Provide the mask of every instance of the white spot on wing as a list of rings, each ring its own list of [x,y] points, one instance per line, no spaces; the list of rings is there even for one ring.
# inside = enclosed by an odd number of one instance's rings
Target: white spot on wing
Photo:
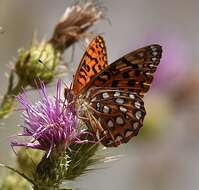
[[[120,98],[117,98],[116,101],[116,103],[121,104],[125,103],[124,102],[124,99]]]
[[[123,137],[121,136],[117,136],[115,140],[117,142],[121,142],[123,139]]]
[[[141,111],[137,111],[135,115],[138,120],[140,119],[142,115]]]
[[[105,113],[109,113],[110,108],[108,106],[104,106],[103,109],[104,114]]]
[[[120,96],[120,92],[116,91],[114,94],[114,97],[116,97]]]
[[[124,107],[122,106],[119,107],[120,111],[125,112],[128,110]]]
[[[107,127],[111,127],[110,128],[114,126],[113,122],[111,121],[113,120],[109,120],[107,124],[109,126]]]
[[[141,105],[139,101],[136,101],[135,103],[135,107],[139,109],[141,108]]]
[[[157,67],[153,64],[150,64],[149,67],[153,68]]]
[[[158,58],[154,57],[153,56],[152,61],[156,61],[157,59]]]
[[[117,117],[116,119],[116,123],[120,125],[124,124],[124,121],[122,117]]]
[[[109,94],[106,92],[102,94],[102,97],[105,98],[109,98]]]
[[[135,96],[133,94],[129,94],[129,98],[134,99],[135,99]]]
[[[128,137],[132,135],[133,133],[133,131],[127,131],[125,135],[125,137]]]
[[[147,75],[151,75],[152,76],[150,72],[146,72],[145,74]]]
[[[156,51],[158,49],[154,46],[150,46],[152,50],[152,51]]]
[[[138,121],[137,123],[136,121],[133,125],[133,129],[135,130],[138,129],[139,125]]]
[[[151,53],[153,54],[151,55],[155,56],[159,53],[155,51]]]

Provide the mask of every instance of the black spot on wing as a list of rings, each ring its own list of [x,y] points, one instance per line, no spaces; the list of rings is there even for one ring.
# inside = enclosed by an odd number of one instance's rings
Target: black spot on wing
[[[113,87],[117,87],[119,82],[118,80],[113,80],[112,83],[111,87],[112,86]]]
[[[128,85],[133,86],[135,85],[136,81],[132,79],[128,81]]]
[[[132,67],[132,69],[139,69],[139,66],[136,64],[134,64],[126,59],[125,57],[122,57],[121,60],[123,62],[127,64],[127,65]]]
[[[123,78],[125,78],[125,79],[130,77],[129,74],[129,72],[127,71],[122,74]]]

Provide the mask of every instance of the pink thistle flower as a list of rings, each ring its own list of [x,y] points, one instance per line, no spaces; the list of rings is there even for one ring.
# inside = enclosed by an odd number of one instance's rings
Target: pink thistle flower
[[[79,137],[87,132],[79,127],[78,121],[75,110],[74,104],[69,103],[66,99],[64,102],[61,98],[61,83],[60,79],[57,83],[56,95],[54,98],[50,98],[47,93],[44,83],[41,83],[40,96],[41,100],[35,104],[32,104],[28,99],[25,93],[21,94],[22,95],[17,96],[17,100],[21,103],[23,107],[22,110],[24,110],[23,114],[24,120],[23,132],[18,134],[17,136],[29,137],[30,138],[29,142],[24,142],[12,141],[11,144],[12,147],[23,146],[46,151],[48,153],[47,156],[49,156],[52,151],[63,151],[68,148],[71,143],[84,143],[89,142],[86,140],[82,141]]]

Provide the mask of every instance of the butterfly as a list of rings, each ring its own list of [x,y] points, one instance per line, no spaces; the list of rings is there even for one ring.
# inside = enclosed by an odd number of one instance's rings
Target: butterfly
[[[137,135],[140,129],[143,125],[143,121],[146,113],[143,100],[143,96],[149,89],[153,79],[153,75],[156,70],[161,58],[162,50],[161,46],[156,44],[150,45],[127,54],[117,60],[108,66],[107,55],[105,43],[103,37],[98,36],[92,40],[85,52],[74,77],[74,80],[72,84],[72,94],[70,98],[74,100],[79,118],[87,125],[88,129],[94,133],[96,138],[105,146],[110,147],[116,147],[123,143],[127,143],[132,137]],[[70,95],[69,94],[66,88],[65,95],[66,96]]]

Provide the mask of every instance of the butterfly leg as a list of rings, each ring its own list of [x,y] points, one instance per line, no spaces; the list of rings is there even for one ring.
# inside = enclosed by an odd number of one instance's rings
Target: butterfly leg
[[[78,115],[80,114],[78,112],[77,115],[78,119],[80,119],[84,121],[86,120],[89,121],[89,118]]]
[[[97,141],[101,141],[104,137],[105,139],[106,133],[106,132],[102,127],[100,123],[93,115],[88,112],[87,113],[89,120],[90,125],[89,126],[93,129],[91,130],[95,131],[97,139],[99,140]],[[102,133],[103,131],[104,135],[103,137],[100,137],[100,133]]]
[[[76,114],[78,118],[78,119],[88,122],[89,120],[88,116],[86,115],[88,114],[81,113],[81,110],[77,110]]]

